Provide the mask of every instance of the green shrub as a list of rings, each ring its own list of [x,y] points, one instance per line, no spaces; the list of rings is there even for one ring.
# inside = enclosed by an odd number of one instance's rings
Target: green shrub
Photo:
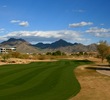
[[[108,63],[110,64],[110,56],[109,54],[106,58]]]

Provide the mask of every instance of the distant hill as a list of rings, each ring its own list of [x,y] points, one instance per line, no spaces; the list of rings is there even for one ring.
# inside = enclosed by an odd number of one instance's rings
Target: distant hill
[[[64,41],[66,40],[61,39],[59,40],[54,42],[50,44],[47,44],[39,43],[35,45],[33,46],[35,46],[42,49],[50,48],[51,49],[55,49],[60,47],[73,46],[74,44]]]
[[[1,45],[6,45],[15,46],[22,43],[30,44],[23,39],[19,39],[11,38],[10,39],[1,43]]]
[[[35,53],[39,52],[37,48],[34,47],[28,42],[23,39],[19,39],[11,38],[9,40],[5,41],[0,44],[1,47],[16,47],[16,49],[18,52],[27,53]]]
[[[41,49],[49,48],[50,46],[50,44],[39,43],[32,46],[37,47]]]
[[[9,40],[5,41],[0,44],[1,47],[7,47],[11,46],[12,47],[16,47],[16,48],[18,52],[27,53],[42,53],[51,52],[59,50],[63,52],[69,53],[78,52],[92,52],[97,51],[96,44],[92,44],[88,45],[87,46],[80,43],[70,43],[62,39],[61,39],[50,44],[38,43],[35,45],[33,45],[23,39],[19,39],[11,38]]]
[[[54,51],[58,50],[68,53],[81,52],[97,52],[96,44],[93,44],[86,46],[82,44],[75,44],[77,45],[70,46],[62,47],[55,49],[53,49],[53,51],[56,50]]]
[[[74,44],[64,41],[66,40],[61,39],[59,40],[54,42],[50,44],[50,48],[57,48],[61,47],[72,46]]]

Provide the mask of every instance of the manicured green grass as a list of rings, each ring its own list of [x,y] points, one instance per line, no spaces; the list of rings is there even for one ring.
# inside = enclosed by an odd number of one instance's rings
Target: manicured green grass
[[[84,60],[73,60],[75,61],[69,60],[59,60],[61,61],[51,62],[39,62],[27,64],[13,65],[6,65],[0,66],[0,100],[67,100],[72,96],[76,95],[80,90],[80,85],[77,80],[75,76],[73,71],[76,67],[80,65],[87,64],[91,63],[91,62]]]

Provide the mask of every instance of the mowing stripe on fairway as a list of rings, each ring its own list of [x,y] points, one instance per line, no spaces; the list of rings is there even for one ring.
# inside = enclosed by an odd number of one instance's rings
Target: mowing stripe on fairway
[[[11,79],[12,80],[14,75],[15,76],[15,79],[19,75],[21,76],[22,74],[25,74],[26,71],[30,70],[30,71],[33,70],[33,67],[34,69],[39,69],[40,68],[46,67],[45,65],[45,63],[42,63],[42,64],[34,64],[34,66],[32,66],[32,64],[29,64],[28,66],[27,65],[22,65],[22,67],[21,68],[18,67],[15,70],[14,68],[11,68],[11,70],[7,72],[4,73],[2,73],[2,71],[0,71],[0,85],[2,82],[1,81],[5,81],[5,78],[7,80],[7,79]],[[49,65],[52,65],[52,63],[50,63]],[[48,68],[48,64],[46,64]],[[14,66],[17,66],[17,65],[14,65]],[[24,73],[23,73],[24,72]],[[12,78],[12,79],[11,78]]]
[[[14,87],[18,85],[22,85],[24,83],[37,75],[46,70],[48,70],[48,68],[54,68],[51,66],[55,64],[53,63],[49,63],[51,64],[42,67],[38,66],[40,67],[36,67],[29,69],[27,67],[27,70],[24,70],[20,72],[18,72],[14,74],[8,76],[1,80],[4,81],[0,83],[1,85],[0,86],[0,90],[7,88]]]
[[[0,79],[0,81],[2,84],[0,86],[0,100],[66,100],[73,95],[76,95],[80,90],[80,86],[73,72],[73,69],[82,64],[88,64],[91,62],[85,61],[80,61],[64,60],[60,60],[62,61],[52,62],[48,62],[35,63],[25,64],[20,65],[20,67],[17,65],[12,65],[12,68],[11,65],[3,66],[6,68],[0,68],[0,75],[3,75],[3,78]],[[8,68],[8,71],[4,71],[7,70]]]
[[[15,93],[21,91],[26,90],[33,87],[37,84],[38,84],[42,81],[44,80],[42,79],[45,79],[47,75],[51,74],[54,70],[58,68],[58,66],[56,66],[49,68],[49,69],[44,71],[37,75],[33,77],[29,80],[23,84],[19,86],[13,87],[9,89],[0,90],[0,95],[5,93],[6,91],[8,95],[9,94]],[[11,91],[11,92],[8,91],[12,90]],[[55,65],[56,65],[56,64],[55,63]]]

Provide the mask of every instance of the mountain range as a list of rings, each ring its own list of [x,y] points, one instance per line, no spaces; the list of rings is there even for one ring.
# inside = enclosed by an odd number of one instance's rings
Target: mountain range
[[[54,49],[61,47],[64,47],[76,45],[79,43],[74,43],[74,44],[64,41],[66,40],[61,39],[59,40],[54,42],[50,44],[39,43],[34,45],[33,46],[43,49],[49,48]]]
[[[87,46],[80,43],[71,43],[66,41],[62,39],[61,39],[49,44],[39,43],[32,45],[34,44],[31,44],[25,40],[20,38],[21,39],[10,38],[10,39],[1,43],[0,42],[0,47],[16,47],[16,49],[18,52],[27,53],[41,53],[52,52],[58,50],[62,51],[63,52],[69,53],[78,52],[95,52],[97,51],[96,44],[92,44],[88,45]]]

